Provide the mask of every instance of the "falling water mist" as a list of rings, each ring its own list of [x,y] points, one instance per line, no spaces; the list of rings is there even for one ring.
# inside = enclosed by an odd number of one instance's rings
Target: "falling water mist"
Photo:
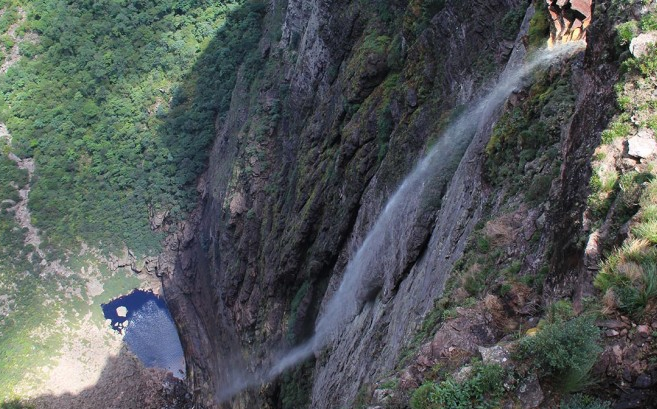
[[[260,373],[235,377],[218,392],[219,400],[227,400],[242,390],[273,380],[287,369],[305,360],[324,347],[358,314],[365,301],[362,295],[375,286],[372,282],[381,279],[381,274],[383,254],[396,253],[392,250],[399,245],[396,233],[406,223],[412,222],[412,218],[417,214],[420,201],[415,199],[422,197],[431,179],[448,171],[451,160],[455,157],[461,158],[476,133],[502,105],[511,93],[525,81],[527,76],[537,68],[569,55],[583,48],[584,43],[576,42],[538,51],[532,60],[524,64],[507,66],[496,85],[482,98],[465,110],[444,132],[438,141],[405,179],[388,201],[362,243],[346,266],[340,286],[325,306],[316,324],[313,336],[275,361],[271,367],[263,369]]]

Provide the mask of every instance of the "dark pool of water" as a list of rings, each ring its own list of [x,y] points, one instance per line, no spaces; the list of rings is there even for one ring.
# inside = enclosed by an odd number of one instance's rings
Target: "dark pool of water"
[[[124,334],[124,340],[133,351],[147,367],[155,367],[167,369],[177,377],[184,378],[185,374],[185,363],[182,349],[176,329],[165,302],[162,298],[149,291],[135,290],[129,294],[101,305],[105,318],[111,320],[111,325],[114,330]],[[120,307],[127,309],[127,313],[125,317],[119,315]]]

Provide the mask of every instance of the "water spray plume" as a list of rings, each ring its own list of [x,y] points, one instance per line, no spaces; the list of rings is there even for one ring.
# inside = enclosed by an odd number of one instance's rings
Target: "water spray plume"
[[[222,389],[219,394],[221,400],[227,400],[244,389],[272,381],[286,370],[307,359],[326,346],[358,314],[361,307],[367,300],[361,296],[373,286],[371,280],[381,280],[380,274],[383,257],[383,252],[396,254],[393,246],[399,245],[396,226],[405,225],[418,211],[418,201],[408,199],[421,197],[429,179],[447,170],[449,159],[455,155],[462,156],[478,130],[502,105],[513,91],[525,80],[526,76],[538,68],[581,50],[585,47],[585,42],[572,42],[543,49],[536,53],[531,61],[519,66],[507,66],[497,83],[488,94],[463,112],[447,129],[428,153],[405,179],[388,201],[362,243],[347,265],[340,285],[324,308],[316,324],[314,334],[310,339],[291,350],[260,373],[236,379]]]

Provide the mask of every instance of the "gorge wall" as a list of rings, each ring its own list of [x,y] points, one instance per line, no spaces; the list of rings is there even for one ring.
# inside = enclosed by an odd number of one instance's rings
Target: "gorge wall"
[[[267,2],[246,2],[241,6],[258,16],[262,30],[257,63],[240,67],[228,114],[216,119],[217,134],[206,173],[199,182],[200,203],[187,222],[169,240],[159,263],[168,302],[181,334],[188,365],[188,381],[198,402],[208,407],[299,407],[326,408],[353,407],[365,389],[411,363],[419,342],[434,338],[435,328],[426,322],[440,303],[461,307],[464,298],[478,304],[501,285],[493,275],[511,271],[545,290],[528,297],[515,314],[525,320],[537,318],[541,306],[562,297],[580,299],[591,292],[591,276],[585,266],[581,239],[591,171],[590,158],[614,111],[614,84],[618,79],[618,50],[614,38],[615,15],[592,16],[591,4],[583,1],[528,4],[519,0],[434,1],[402,0],[382,2],[274,0]],[[553,42],[587,37],[587,51],[535,75],[534,82],[518,88],[504,107],[483,123],[469,145],[444,155],[442,171],[427,182],[424,196],[405,198],[418,210],[394,231],[392,247],[376,255],[378,268],[358,294],[358,312],[314,357],[274,380],[233,397],[226,395],[254,373],[266,370],[287,350],[312,336],[316,321],[339,286],[346,265],[402,180],[461,112],[489,90],[511,58],[520,59],[549,40],[548,9]],[[465,327],[472,335],[472,344],[459,346],[467,352],[495,344],[505,333],[492,322],[473,317]],[[489,252],[497,255],[489,268],[473,262],[479,237],[497,238]],[[520,126],[509,119],[515,112],[531,131],[516,143],[502,129]],[[419,349],[429,361],[453,352],[447,341]],[[404,371],[401,382],[416,383],[418,364]],[[488,268],[495,273],[482,280],[477,273]],[[480,279],[482,288],[467,285]]]

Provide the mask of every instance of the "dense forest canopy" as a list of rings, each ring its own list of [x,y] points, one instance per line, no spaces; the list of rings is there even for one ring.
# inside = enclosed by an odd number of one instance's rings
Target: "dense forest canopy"
[[[13,148],[18,156],[35,158],[37,175],[30,197],[34,223],[42,231],[51,251],[75,248],[81,240],[110,250],[121,248],[125,244],[139,253],[146,253],[157,248],[159,237],[151,232],[148,217],[157,212],[168,212],[175,220],[195,204],[194,182],[205,164],[207,147],[214,135],[215,116],[227,109],[236,69],[254,48],[264,7],[253,6],[225,14],[238,3],[197,0],[171,0],[71,1],[41,0],[26,2],[4,0],[3,28],[19,23],[16,33],[26,39],[19,44],[22,59],[0,78],[0,120],[6,123],[13,137]],[[252,33],[254,37],[236,37],[234,33]],[[12,46],[12,40],[4,36],[5,44]],[[217,52],[201,53],[211,46]],[[196,62],[201,54],[210,56]],[[235,26],[255,28],[235,30]]]
[[[111,271],[82,244],[107,252],[122,252],[126,245],[138,256],[158,252],[162,233],[153,232],[148,217],[165,211],[171,221],[180,220],[196,203],[196,181],[205,166],[208,147],[214,137],[215,119],[227,111],[239,66],[256,64],[260,56],[256,49],[265,8],[262,2],[191,0],[0,0],[0,261],[0,402],[20,394],[26,383],[35,385],[61,351],[69,328],[76,328],[82,318],[104,326],[99,304],[139,286],[139,280],[123,271]],[[28,229],[20,225],[15,208],[26,200],[19,195],[19,189],[29,189],[30,222],[39,229],[40,248],[28,243]],[[34,162],[35,170],[30,181],[27,170],[20,168],[10,153]],[[89,291],[89,280],[97,280],[101,291]],[[63,275],[53,265],[68,269]]]

